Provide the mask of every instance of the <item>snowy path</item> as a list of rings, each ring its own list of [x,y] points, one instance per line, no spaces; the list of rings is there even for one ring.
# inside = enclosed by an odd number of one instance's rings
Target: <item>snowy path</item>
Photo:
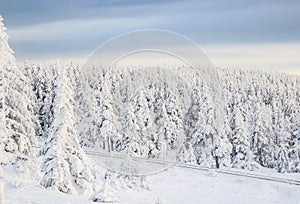
[[[161,165],[161,169],[164,169],[173,165],[180,168],[194,169],[196,170],[214,172],[214,173],[232,175],[242,177],[252,178],[257,179],[269,181],[276,182],[284,183],[294,185],[300,185],[300,175],[298,175],[298,179],[288,178],[283,178],[283,176],[288,176],[286,175],[272,172],[272,174],[277,176],[270,176],[266,175],[266,172],[257,173],[249,173],[244,171],[236,170],[214,169],[206,167],[195,165],[179,163],[174,164],[176,163],[167,162],[160,160],[151,160],[139,157],[133,157],[134,160],[139,161],[148,162],[152,164]],[[113,154],[105,153],[94,151],[86,151],[87,154],[93,156],[106,157],[112,159],[110,158],[121,159],[126,159],[126,156],[121,154]],[[298,174],[294,174],[295,178]]]

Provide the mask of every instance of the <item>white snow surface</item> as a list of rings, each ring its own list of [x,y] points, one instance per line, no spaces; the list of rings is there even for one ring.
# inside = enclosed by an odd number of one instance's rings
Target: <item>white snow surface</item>
[[[171,168],[161,173],[147,177],[149,184],[147,189],[138,187],[130,188],[120,185],[116,185],[110,188],[111,196],[119,200],[115,203],[141,204],[160,203],[180,204],[185,203],[191,204],[208,203],[220,203],[224,204],[243,203],[279,203],[300,204],[300,186],[256,179],[216,173],[213,171],[203,171],[174,167]],[[94,203],[91,198],[95,195],[78,195],[66,194],[53,190],[45,189],[33,183],[34,177],[26,176],[21,179],[17,170],[10,167],[5,167],[2,179],[4,190],[4,203],[11,204],[15,204],[20,203],[24,204],[29,203],[41,204],[62,203]],[[272,176],[283,177],[283,175],[272,171],[266,170],[264,173]],[[288,176],[299,180],[299,175],[295,174],[291,174]],[[99,197],[108,195],[96,195]]]

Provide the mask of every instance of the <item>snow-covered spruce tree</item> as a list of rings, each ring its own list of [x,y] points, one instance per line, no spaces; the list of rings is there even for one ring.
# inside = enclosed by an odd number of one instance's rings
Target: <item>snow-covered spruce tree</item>
[[[220,168],[226,167],[230,167],[231,161],[232,145],[229,141],[229,132],[230,128],[229,127],[229,123],[226,117],[223,118],[224,121],[221,120],[220,127],[222,128],[218,128],[218,131],[215,127],[215,133],[213,136],[213,155],[215,159],[215,167]]]
[[[194,149],[194,154],[196,158],[197,163],[201,165],[208,166],[212,166],[214,162],[210,151],[213,149],[207,149],[210,143],[212,148],[212,138],[209,138],[209,130],[212,128],[207,123],[206,118],[209,107],[208,106],[207,96],[202,96],[199,90],[195,86],[192,93],[192,104],[190,108],[186,117],[185,124],[186,136],[188,141]],[[211,157],[209,158],[206,157]]]
[[[77,91],[75,97],[76,98],[75,105],[75,110],[76,122],[75,126],[80,138],[80,144],[85,147],[96,147],[99,145],[99,141],[98,141],[100,137],[96,137],[100,134],[100,116],[99,118],[100,112],[100,105],[102,85],[101,83],[102,79],[101,75],[94,76],[89,72],[85,72],[82,70],[78,71],[82,73],[82,77],[77,77]],[[99,72],[94,71],[95,74]],[[95,80],[98,78],[100,80]]]
[[[118,138],[118,134],[117,127],[116,122],[117,124],[117,118],[114,112],[112,104],[113,99],[112,98],[110,91],[111,90],[109,87],[105,86],[104,88],[103,86],[103,92],[102,96],[100,100],[100,111],[98,116],[100,121],[99,128],[100,134],[95,137],[99,137],[100,143],[100,147],[104,150],[108,152],[111,152],[115,150],[115,145]]]
[[[48,137],[44,149],[44,161],[42,165],[42,171],[44,175],[41,183],[44,187],[58,190],[67,193],[82,193],[92,191],[92,182],[93,178],[89,164],[84,152],[80,147],[77,134],[74,127],[74,116],[73,103],[74,91],[71,84],[70,73],[70,69],[67,65],[66,69],[57,65],[58,73],[55,83],[54,99],[53,106],[53,116],[54,118],[49,129]]]
[[[277,167],[278,172],[289,172],[291,168],[291,161],[289,157],[288,156],[289,147],[288,144],[289,133],[286,126],[283,125],[286,123],[286,120],[282,117],[279,122],[277,131],[278,137],[278,142],[276,151],[276,155]]]
[[[164,138],[170,149],[171,148],[172,149],[176,147],[176,141],[180,139],[180,137],[183,137],[184,131],[184,129],[182,119],[182,115],[183,115],[179,106],[178,101],[175,95],[169,89],[168,91],[166,86],[165,88],[164,95],[165,109],[166,113],[165,124]]]
[[[81,114],[84,116],[79,123],[81,127],[80,134],[82,137],[82,142],[84,146],[86,146],[101,149],[107,152],[115,151],[116,149],[120,150],[119,147],[117,149],[115,144],[120,142],[121,138],[119,134],[120,129],[119,126],[118,117],[115,112],[116,106],[114,105],[115,101],[114,96],[112,96],[112,92],[114,92],[114,85],[115,81],[114,77],[117,73],[112,70],[108,73],[104,69],[94,70],[98,74],[94,75],[88,72],[85,83],[88,85],[84,89],[88,90],[87,93],[82,95],[84,96],[82,108],[86,111]]]
[[[116,142],[116,150],[119,151],[124,151],[129,155],[141,155],[141,146],[139,145],[140,141],[139,126],[137,125],[137,121],[136,116],[134,113],[134,108],[132,104],[128,103],[128,104],[124,109],[122,115],[122,126],[121,133],[122,137],[118,140]]]
[[[8,43],[8,36],[6,33],[6,29],[3,23],[3,19],[0,15],[0,154],[4,156],[4,148],[5,144],[3,143],[7,141],[6,126],[6,112],[4,107],[5,105],[5,97],[6,93],[5,92],[6,86],[6,81],[5,72],[8,65],[9,67],[11,63],[15,63],[15,59],[13,56],[13,52],[9,46]],[[3,159],[5,158],[1,158],[1,164]]]
[[[212,104],[212,110],[209,112],[211,116],[209,118],[208,122],[212,128],[212,147],[213,145],[212,154],[213,155],[215,162],[214,167],[219,168],[225,167],[229,167],[230,165],[231,160],[230,156],[232,151],[232,145],[229,141],[229,132],[230,130],[228,118],[224,115],[226,112],[226,103],[222,101],[224,100],[223,98],[219,99],[213,97],[210,100]],[[215,93],[210,93],[211,96]],[[219,97],[224,97],[223,95]]]
[[[132,101],[134,105],[135,109],[135,114],[137,123],[136,126],[138,128],[140,137],[139,139],[139,143],[141,144],[142,149],[141,154],[148,155],[148,157],[154,157],[158,156],[158,151],[154,141],[158,138],[155,136],[155,131],[154,118],[152,110],[151,110],[153,106],[153,101],[151,101],[153,98],[151,87],[147,87],[142,90]]]
[[[221,145],[220,143],[221,148],[225,148],[224,153],[226,152],[226,154],[224,154],[224,164],[220,164],[220,168],[222,166],[230,167],[231,165],[231,160],[232,154],[231,156],[232,150],[232,145],[231,141],[232,131],[230,124],[232,119],[233,112],[235,105],[235,101],[232,95],[233,89],[234,91],[232,81],[229,77],[224,74],[226,70],[223,70],[223,90],[224,88],[223,95],[225,105],[224,110],[224,114],[223,119],[224,117],[224,126],[220,135],[223,134],[227,141],[227,145],[225,146]]]
[[[93,83],[91,82],[90,73],[83,70],[82,67],[76,67],[75,75],[74,76],[76,84],[75,90],[76,90],[74,97],[75,101],[74,106],[75,127],[77,132],[79,136],[80,145],[83,147],[89,146],[87,147],[95,146],[95,140],[93,136],[94,135],[99,133],[98,122],[100,120],[95,120],[95,116],[97,113],[99,101],[98,98],[100,98],[99,93],[95,92],[93,88],[98,88],[98,84]],[[94,73],[99,73],[95,71]],[[99,77],[101,76],[96,76]]]
[[[156,154],[162,151],[167,151],[167,149],[174,150],[178,148],[180,144],[179,143],[181,137],[184,137],[184,131],[182,115],[181,110],[177,101],[176,97],[172,91],[168,89],[169,85],[165,83],[161,86],[154,86],[155,89],[153,93],[153,102],[151,102],[155,104],[149,105],[151,108],[152,115],[151,120],[153,121],[152,128],[147,131],[153,131],[154,134],[149,134],[151,135],[150,139],[155,146],[158,151]],[[151,150],[151,153],[155,153],[155,150]]]
[[[271,115],[266,112],[263,111],[263,108],[260,108],[260,106],[258,103],[254,104],[253,105],[254,111],[254,115],[252,123],[251,136],[251,149],[254,155],[254,160],[262,166],[272,168],[274,167],[274,144],[273,142],[274,138],[272,134],[272,121],[270,121],[271,117]],[[263,115],[261,114],[264,113]]]
[[[104,69],[97,69],[95,68],[85,73],[84,77],[80,76],[75,77],[77,82],[77,90],[79,90],[76,95],[76,109],[75,114],[77,115],[76,128],[80,136],[80,141],[81,145],[91,148],[96,148],[106,150],[109,146],[111,151],[114,147],[113,137],[116,135],[115,132],[116,128],[115,127],[117,121],[115,117],[113,108],[111,104],[113,100],[112,101],[111,91],[112,91],[110,78],[106,73]]]
[[[155,147],[153,147],[153,152],[150,152],[151,150],[150,146],[148,146],[148,140],[151,140],[151,131],[150,131],[152,119],[150,115],[150,112],[148,108],[148,102],[147,102],[144,90],[140,90],[138,93],[132,94],[127,92],[132,91],[128,85],[123,91],[123,97],[127,99],[125,103],[121,104],[123,105],[120,117],[120,133],[119,138],[116,142],[116,151],[124,151],[128,153],[126,154],[133,155],[142,155],[146,156],[149,155],[154,156],[154,151]]]
[[[198,164],[206,166],[211,167],[229,166],[230,162],[230,158],[229,154],[231,150],[231,146],[228,142],[227,137],[225,130],[225,127],[219,128],[222,132],[218,132],[213,126],[213,120],[214,115],[213,110],[212,103],[209,99],[209,95],[206,90],[204,84],[200,84],[193,88],[192,97],[192,104],[186,116],[185,121],[185,128],[187,140],[192,146],[194,150],[194,154],[196,158]],[[222,121],[224,126],[226,125],[226,121]]]
[[[1,120],[1,137],[2,149],[5,152],[6,156],[0,159],[5,159],[12,161],[11,156],[26,155],[30,155],[32,152],[32,146],[36,144],[34,125],[32,120],[33,114],[31,103],[31,90],[28,86],[26,76],[23,74],[20,66],[18,66],[11,49],[8,44],[8,37],[5,31],[6,29],[1,21],[3,20],[0,16],[0,55],[1,63],[0,61],[1,79],[1,104],[0,108]]]
[[[15,64],[16,62],[16,60],[14,56],[13,57],[13,52],[8,43],[9,36],[8,36],[6,32],[7,28],[4,25],[2,16],[0,16],[0,43],[1,47],[0,51],[1,55],[1,65],[4,66],[8,64]]]
[[[250,134],[246,126],[245,119],[245,118],[242,113],[243,113],[239,106],[238,106],[234,108],[233,117],[231,122],[232,134],[231,139],[233,147],[232,158],[232,166],[236,168],[240,168],[252,170],[256,166],[252,163],[253,159],[253,156],[251,151],[250,150],[250,137],[249,139]]]
[[[297,110],[298,109],[294,110],[293,116],[291,118],[292,125],[291,130],[291,136],[289,144],[289,157],[292,162],[291,171],[294,172],[300,172],[300,111],[299,109]]]
[[[5,85],[6,87],[5,91],[6,93],[5,103],[6,113],[6,124],[7,132],[6,132],[11,139],[9,139],[9,143],[13,141],[17,146],[17,150],[13,146],[8,145],[6,150],[13,152],[19,151],[18,152],[22,154],[28,155],[31,153],[32,147],[36,144],[35,129],[34,119],[35,119],[33,107],[32,105],[33,95],[27,76],[22,73],[21,70],[24,67],[18,66],[11,68],[11,70],[6,70],[7,78]]]
[[[52,103],[54,96],[53,92],[54,88],[54,81],[56,73],[54,68],[53,70],[54,65],[42,65],[34,63],[30,64],[26,63],[24,68],[28,70],[28,77],[29,75],[31,80],[30,82],[34,95],[34,99],[32,100],[34,111],[34,113],[37,118],[35,122],[36,126],[35,130],[39,140],[43,143],[47,137],[48,131],[53,119],[52,107]]]

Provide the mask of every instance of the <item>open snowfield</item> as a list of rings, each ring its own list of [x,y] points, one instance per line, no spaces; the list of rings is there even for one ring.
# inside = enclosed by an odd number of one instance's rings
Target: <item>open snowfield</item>
[[[216,173],[212,171],[203,171],[173,167],[167,171],[148,177],[149,189],[142,189],[136,187],[132,189],[122,186],[115,188],[111,188],[119,203],[138,204],[146,204],[155,203],[159,200],[163,203],[177,204],[186,203],[220,203],[224,204],[241,203],[277,203],[300,204],[300,186],[256,179]],[[47,204],[54,203],[93,203],[90,199],[91,195],[72,195],[46,189],[40,187],[32,184],[32,179],[27,179],[19,180],[13,170],[8,174],[4,174],[4,179],[7,183],[4,185],[5,203],[10,204],[15,204],[20,203],[24,204],[34,203],[38,204],[43,203]],[[299,180],[299,175],[295,174],[288,177]],[[271,173],[275,177],[283,177],[283,174]]]

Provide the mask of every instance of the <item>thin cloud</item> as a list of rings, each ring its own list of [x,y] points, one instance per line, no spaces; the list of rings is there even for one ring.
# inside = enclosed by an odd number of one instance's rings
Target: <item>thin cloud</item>
[[[100,43],[116,35],[136,29],[154,28],[170,30],[187,36],[202,46],[220,46],[224,44],[244,46],[249,45],[293,43],[298,47],[300,40],[300,15],[299,11],[300,2],[291,0],[287,2],[277,0],[260,2],[231,0],[227,1],[218,0],[212,1],[205,0],[195,1],[166,1],[162,4],[158,1],[138,1],[134,0],[126,1],[117,0],[109,1],[100,1],[96,0],[86,1],[77,0],[71,1],[41,1],[29,0],[25,3],[18,1],[2,1],[0,11],[4,18],[10,37],[10,41],[18,59],[55,57],[66,56],[82,56],[94,49]],[[256,63],[265,66],[273,65],[273,60],[268,58],[270,63]],[[287,46],[282,47],[284,53],[291,53]],[[253,66],[257,66],[254,62],[258,62],[260,58],[253,58]],[[294,58],[289,66],[294,66]],[[278,58],[276,59],[289,60],[288,55],[285,59]],[[242,60],[243,56],[236,55]]]
[[[204,48],[216,66],[225,67],[242,68],[240,67],[251,69],[256,68],[268,70],[274,70],[278,71],[287,72],[300,73],[300,62],[299,58],[300,48],[300,42],[296,43],[274,43],[252,44],[228,44],[222,45],[204,46]]]

